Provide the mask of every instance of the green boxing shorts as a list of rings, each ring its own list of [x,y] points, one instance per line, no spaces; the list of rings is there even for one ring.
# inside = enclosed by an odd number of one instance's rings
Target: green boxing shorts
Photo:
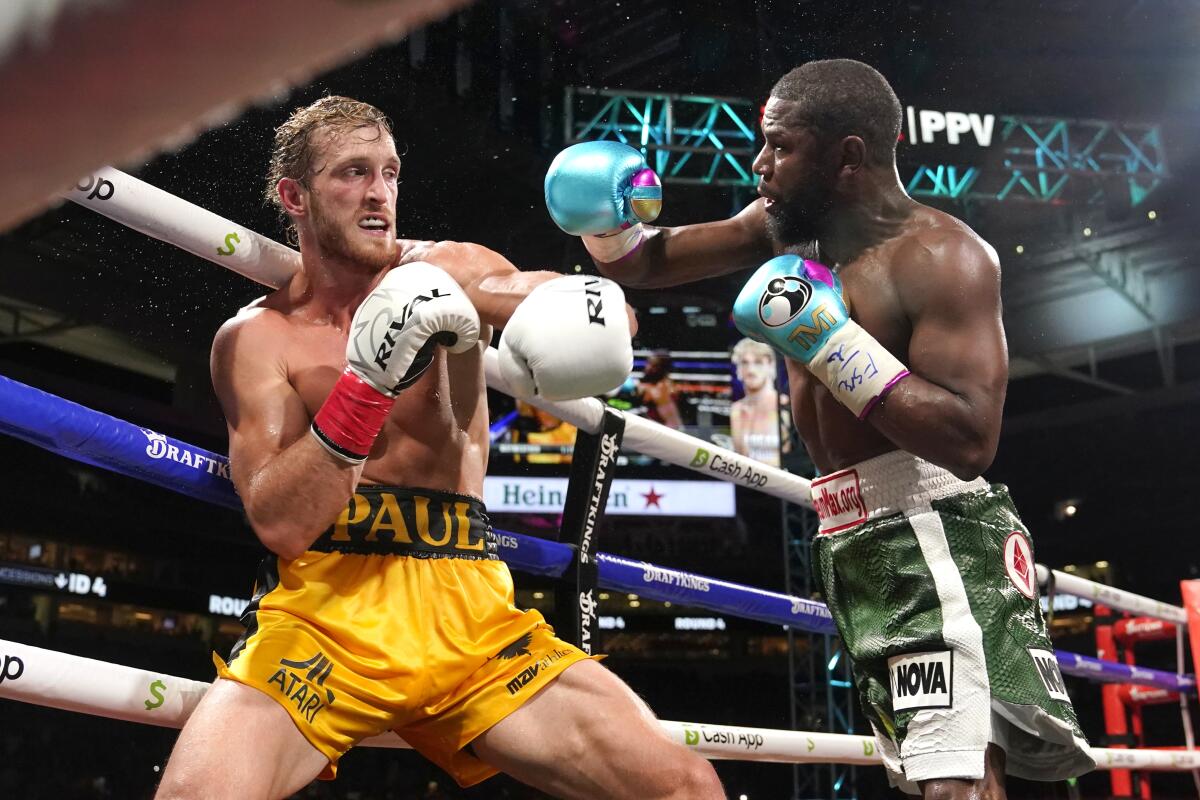
[[[1006,772],[1018,777],[1046,781],[1066,779],[1091,770],[1095,765],[1079,725],[1050,644],[1041,610],[1030,535],[1018,517],[1006,488],[978,479],[966,483],[945,470],[899,450],[812,481],[812,495],[821,523],[814,544],[817,578],[850,658],[863,711],[871,724],[892,785],[917,794],[916,782],[942,778],[977,779],[984,777],[984,753],[990,742],[1006,750]]]

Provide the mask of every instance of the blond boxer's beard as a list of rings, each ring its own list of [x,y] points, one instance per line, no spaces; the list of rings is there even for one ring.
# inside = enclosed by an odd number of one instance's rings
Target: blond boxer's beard
[[[346,233],[345,226],[324,212],[314,193],[311,204],[313,228],[317,245],[322,256],[352,263],[370,271],[377,271],[393,265],[397,261],[398,245],[394,236],[390,236],[376,244],[370,242],[351,239]]]

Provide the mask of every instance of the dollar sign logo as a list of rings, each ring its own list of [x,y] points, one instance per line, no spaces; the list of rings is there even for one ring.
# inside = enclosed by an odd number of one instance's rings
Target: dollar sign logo
[[[229,256],[234,254],[236,248],[234,243],[240,243],[240,238],[236,232],[231,232],[225,236],[225,247],[217,249],[217,254],[225,256]],[[224,249],[228,247],[228,251]]]
[[[149,690],[153,700],[148,699],[143,702],[147,711],[160,707],[164,701],[164,697],[163,692],[166,687],[165,683],[161,680],[156,680],[150,685]]]

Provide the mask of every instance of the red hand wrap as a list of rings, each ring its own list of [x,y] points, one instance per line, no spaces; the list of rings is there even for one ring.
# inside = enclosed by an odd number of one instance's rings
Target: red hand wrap
[[[341,375],[312,422],[312,431],[321,443],[336,455],[348,461],[357,462],[364,461],[395,402],[395,398],[387,396],[368,384],[347,368]]]

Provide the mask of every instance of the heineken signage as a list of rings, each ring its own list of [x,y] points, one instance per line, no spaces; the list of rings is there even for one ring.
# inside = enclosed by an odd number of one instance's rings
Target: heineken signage
[[[712,481],[648,480],[625,480],[613,479],[605,513],[621,515],[734,517],[736,512],[734,485],[728,483]],[[558,514],[562,512],[567,492],[567,479],[506,476],[490,476],[485,479],[484,500],[490,512]]]

